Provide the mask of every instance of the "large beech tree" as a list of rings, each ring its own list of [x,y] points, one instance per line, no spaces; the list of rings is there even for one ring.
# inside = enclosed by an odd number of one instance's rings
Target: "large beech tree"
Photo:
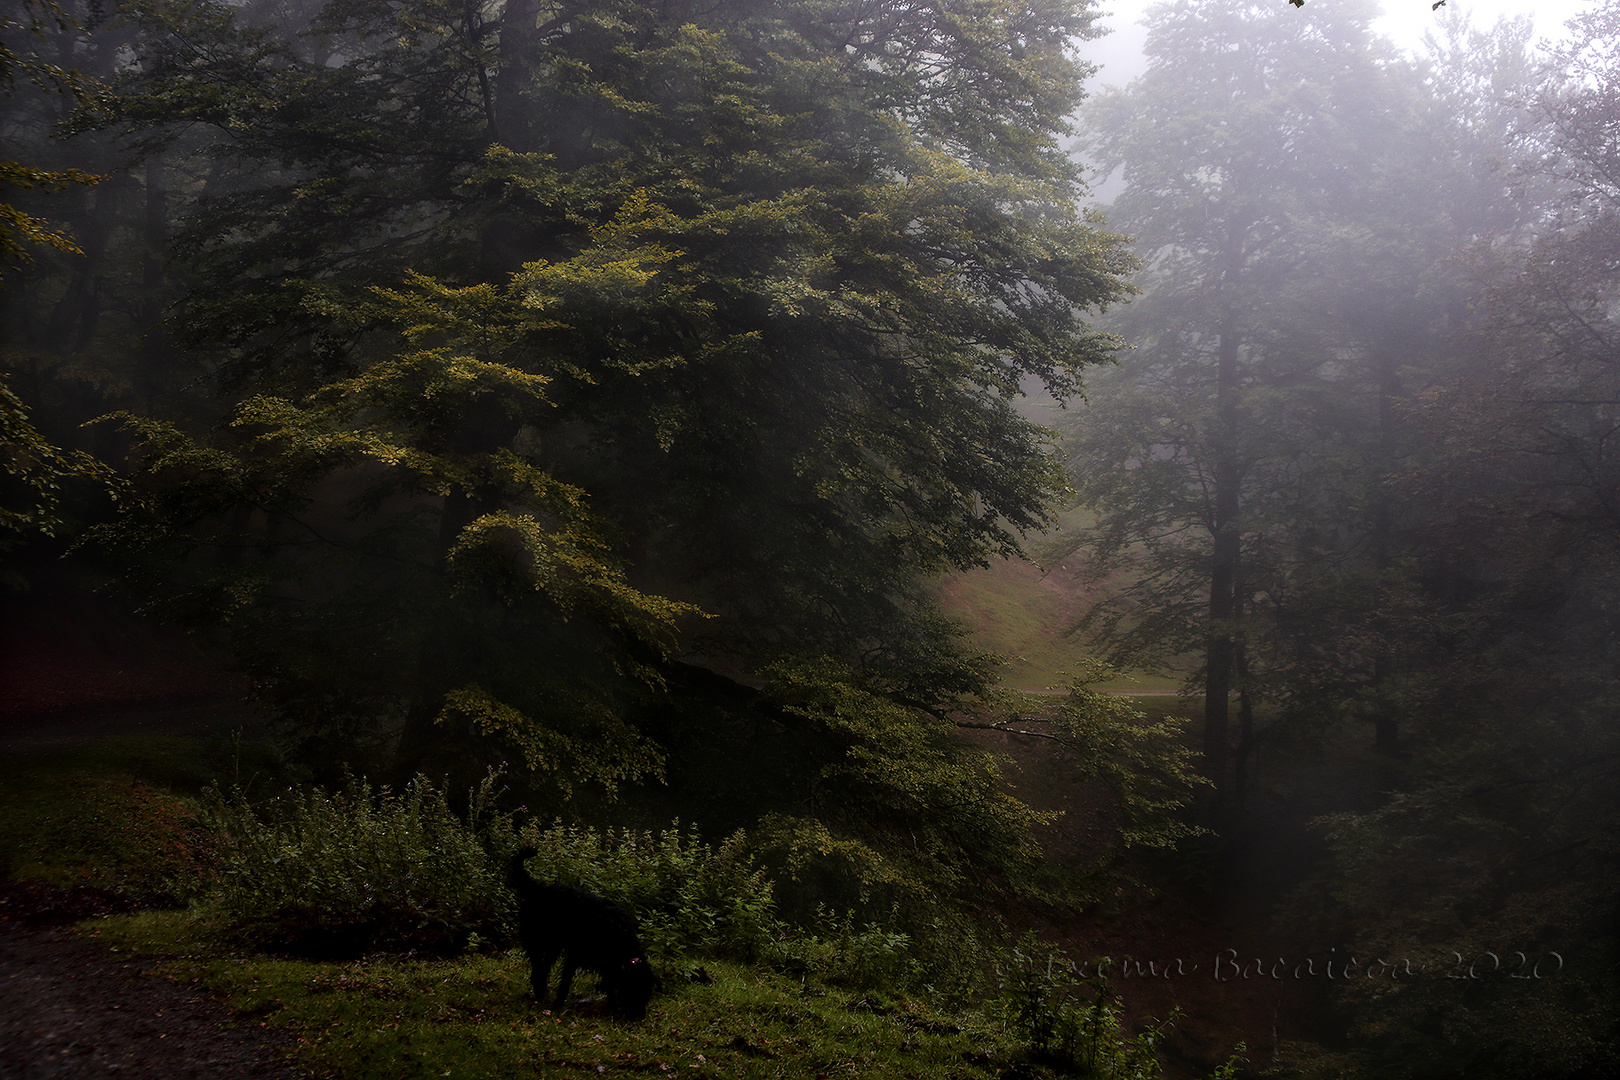
[[[772,723],[824,733],[799,776],[824,790],[823,765],[857,759],[911,834],[926,859],[972,844],[1012,852],[1024,811],[994,796],[981,760],[946,737],[952,710],[989,688],[989,663],[967,651],[916,590],[920,577],[1016,551],[1063,482],[1045,434],[1009,405],[1030,378],[1062,397],[1112,346],[1085,318],[1123,294],[1123,246],[1075,209],[1082,186],[1060,143],[1087,69],[1068,51],[1093,16],[1072,0],[966,0],[468,3],[335,1],[324,6],[144,5],[118,123],[148,153],[165,153],[178,220],[175,263],[191,276],[168,324],[223,407],[211,428],[191,416],[129,416],[141,475],[108,543],[145,554],[177,608],[224,621],[285,713],[345,744],[384,720],[412,761],[488,734],[564,785],[660,774],[666,751],[642,720],[692,706],[763,711]],[[895,708],[917,721],[906,738],[870,719]]]

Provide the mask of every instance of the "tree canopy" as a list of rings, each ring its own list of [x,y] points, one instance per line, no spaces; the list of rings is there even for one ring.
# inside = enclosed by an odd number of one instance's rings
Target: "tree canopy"
[[[157,379],[148,400],[119,414],[137,468],[117,517],[94,532],[169,613],[229,638],[310,760],[336,762],[369,745],[404,762],[470,770],[510,755],[535,769],[555,796],[667,777],[680,715],[695,731],[734,721],[778,727],[810,757],[778,798],[783,821],[799,820],[827,786],[908,786],[903,812],[861,795],[841,804],[848,836],[900,828],[936,836],[935,852],[1021,848],[1029,812],[996,793],[987,757],[947,738],[951,719],[988,701],[994,665],[934,611],[922,585],[929,576],[1018,552],[1065,484],[1048,434],[1011,405],[1032,384],[1066,398],[1115,345],[1090,318],[1127,294],[1125,246],[1077,206],[1084,186],[1062,143],[1088,68],[1072,52],[1094,15],[1074,0],[883,0],[442,4],[334,1],[323,4],[144,3],[124,11],[125,57],[111,113],[77,118],[82,140],[112,139],[147,186],[148,236],[167,242],[164,318],[137,331]],[[102,310],[67,293],[56,306],[89,342]]]
[[[14,38],[11,45],[0,39],[0,92],[9,100],[18,88],[18,77],[39,90],[66,96],[86,103],[98,87],[78,72],[51,62],[34,47],[47,24],[64,31],[75,27],[74,21],[55,0],[23,0],[20,20],[7,22],[7,34],[15,28],[25,31],[27,44]],[[31,261],[31,246],[41,245],[76,254],[80,251],[71,237],[46,219],[28,212],[8,202],[0,204],[0,288],[5,285],[4,264]],[[21,190],[58,190],[70,184],[94,184],[101,178],[79,169],[49,169],[18,160],[0,160],[0,186]]]

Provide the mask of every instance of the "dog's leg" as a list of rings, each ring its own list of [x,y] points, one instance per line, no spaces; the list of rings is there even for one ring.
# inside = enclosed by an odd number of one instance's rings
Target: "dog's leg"
[[[550,972],[561,953],[561,948],[531,954],[531,985],[536,1000],[546,1001]]]
[[[578,967],[577,963],[571,955],[564,954],[563,966],[560,978],[556,1000],[553,1006],[554,1011],[561,1011],[571,988],[572,980]]]

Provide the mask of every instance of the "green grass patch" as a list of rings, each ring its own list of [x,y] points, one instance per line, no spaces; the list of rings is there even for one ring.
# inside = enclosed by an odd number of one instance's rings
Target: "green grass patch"
[[[201,893],[207,882],[213,841],[186,800],[116,769],[78,766],[30,774],[9,768],[0,783],[0,870],[15,878],[41,880],[65,887],[85,885],[111,890],[140,902],[177,904]]]
[[[89,741],[67,749],[0,760],[0,873],[67,887],[85,885],[111,890],[142,903],[183,903],[208,887],[214,841],[198,813],[195,795],[218,777],[254,782],[280,776],[280,760],[271,743],[257,739],[123,736]]]
[[[91,739],[69,747],[19,756],[0,763],[0,784],[72,773],[124,773],[147,785],[169,788],[185,794],[197,794],[215,783],[252,790],[268,785],[282,786],[290,779],[276,744],[259,734],[241,732],[226,736],[123,735]]]
[[[219,991],[244,1023],[287,1029],[297,1035],[299,1062],[317,1074],[356,1080],[408,1077],[485,1077],[518,1073],[556,1080],[602,1076],[797,1078],[809,1077],[966,1078],[999,1076],[1023,1049],[990,1018],[939,1015],[919,1002],[834,988],[723,960],[705,963],[702,983],[669,978],[642,1023],[626,1024],[584,1010],[552,1016],[529,996],[526,959],[519,950],[432,960],[377,956],[344,963],[285,960],[222,952],[209,927],[183,912],[150,912],[95,920],[85,930],[120,950],[169,954],[156,962],[161,973],[181,981],[197,980]]]
[[[972,644],[1008,658],[1001,674],[1005,687],[1037,693],[1061,692],[1072,676],[1083,671],[1096,654],[1080,639],[1066,634],[1082,614],[1089,597],[1076,578],[1060,568],[1048,572],[1024,560],[1002,560],[986,568],[955,574],[941,581],[936,589],[942,610],[969,626]],[[1180,689],[1180,676],[1130,672],[1096,687],[1104,691],[1148,694],[1172,693]]]

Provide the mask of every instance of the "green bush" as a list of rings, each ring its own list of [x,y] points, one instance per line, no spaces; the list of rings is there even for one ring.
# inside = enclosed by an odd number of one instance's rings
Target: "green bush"
[[[454,815],[442,793],[420,776],[398,794],[352,779],[339,793],[290,791],[255,808],[240,794],[211,798],[209,809],[218,830],[221,880],[215,899],[236,935],[254,946],[303,955],[326,956],[351,955],[373,949],[451,954],[479,939],[507,940],[511,935],[515,902],[496,861],[491,858],[479,836],[478,797],[472,825]]]
[[[768,963],[789,974],[804,975],[812,973],[825,982],[868,990],[893,990],[917,984],[921,974],[909,936],[876,924],[858,924],[851,912],[842,916],[818,906],[812,928],[779,936],[767,954]]]
[[[216,830],[220,881],[213,900],[236,937],[255,947],[308,956],[335,956],[377,950],[453,953],[486,940],[504,944],[514,937],[515,900],[506,883],[506,862],[525,844],[538,849],[525,866],[539,881],[579,885],[619,903],[635,915],[648,950],[663,968],[709,956],[766,962],[777,968],[860,989],[932,989],[939,976],[920,940],[889,927],[818,907],[810,927],[794,929],[777,916],[772,882],[749,853],[743,832],[713,846],[678,824],[657,832],[564,825],[518,830],[512,816],[495,808],[499,773],[493,773],[472,793],[465,821],[451,810],[443,793],[420,776],[398,794],[352,779],[340,792],[292,791],[255,807],[242,794],[213,796],[207,809]],[[954,987],[969,975],[960,962],[943,964]],[[964,937],[936,926],[940,946],[948,936],[963,956]]]
[[[580,885],[619,902],[636,915],[646,944],[661,966],[708,955],[762,962],[786,973],[864,990],[919,990],[960,1002],[982,986],[983,954],[977,929],[967,920],[939,911],[919,936],[898,930],[898,915],[886,922],[862,920],[818,904],[806,926],[794,926],[778,917],[772,881],[748,853],[747,839],[741,831],[714,847],[677,825],[662,831],[606,830],[557,824],[543,831],[530,830],[523,839],[540,849],[527,866],[539,880]]]
[[[739,832],[717,846],[709,845],[678,824],[659,832],[605,829],[557,824],[546,830],[532,830],[524,838],[539,850],[526,866],[540,881],[580,885],[622,904],[637,917],[645,944],[656,958],[666,962],[692,956],[717,955],[751,961],[783,931],[775,912],[772,883],[745,850],[745,835]]]
[[[1084,1076],[1120,1080],[1152,1080],[1162,1074],[1154,1049],[1176,1017],[1131,1037],[1121,1027],[1119,1005],[1106,977],[1082,977],[1063,951],[1043,946],[1031,933],[996,968],[1004,1011],[1013,1034],[1027,1043],[1033,1057]]]

